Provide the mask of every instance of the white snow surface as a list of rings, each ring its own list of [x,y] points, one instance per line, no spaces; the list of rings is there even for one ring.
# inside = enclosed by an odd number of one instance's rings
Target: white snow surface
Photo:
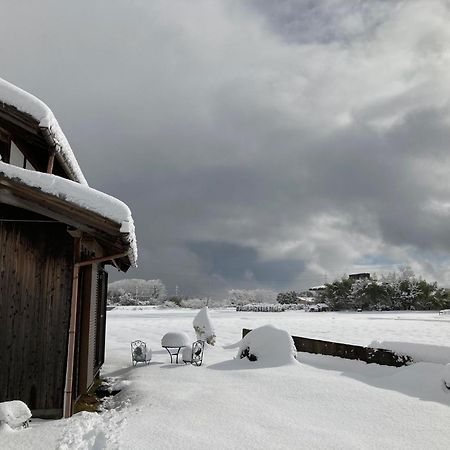
[[[252,329],[269,324],[295,335],[366,345],[374,340],[386,340],[448,346],[449,319],[444,320],[435,313],[323,313],[311,314],[300,311],[276,313],[238,312],[230,310],[209,310],[219,339],[215,347],[207,346],[202,367],[171,363],[168,354],[160,345],[161,337],[169,330],[178,330],[186,333],[194,340],[192,321],[198,311],[131,308],[115,308],[107,313],[106,360],[103,371],[122,391],[111,400],[103,414],[82,413],[65,420],[50,421],[32,420],[30,428],[16,432],[0,431],[0,448],[11,450],[71,449],[82,450],[118,449],[122,450],[167,449],[347,449],[447,449],[450,441],[450,391],[443,386],[446,366],[433,362],[422,362],[399,368],[376,365],[326,356],[297,353],[297,363],[273,367],[260,366],[247,360],[235,360],[236,349],[223,349],[226,344],[240,341],[243,327]],[[154,349],[151,364],[131,367],[129,343],[137,338],[144,340]]]
[[[205,341],[212,345],[214,345],[216,337],[215,331],[211,320],[209,315],[209,311],[207,305],[198,312],[193,321],[194,330],[196,331],[197,338]]]
[[[47,129],[55,147],[57,158],[59,158],[64,166],[68,169],[75,181],[84,185],[88,184],[81,170],[68,141],[57,121],[53,113],[47,105],[39,99],[33,95],[1,78],[0,79],[0,102],[13,106],[18,110],[29,114],[38,122],[40,127]]]
[[[51,174],[44,173],[23,169],[6,163],[0,162],[0,175],[5,178],[13,181],[17,181],[27,186],[37,188],[44,192],[58,197],[68,202],[97,214],[121,225],[120,231],[127,234],[127,239],[130,245],[129,257],[133,265],[136,265],[137,259],[137,248],[134,224],[130,210],[126,204],[114,197],[79,183]]]
[[[0,423],[5,423],[12,428],[20,427],[25,422],[31,418],[31,413],[28,407],[24,402],[18,400],[9,401],[0,403]]]

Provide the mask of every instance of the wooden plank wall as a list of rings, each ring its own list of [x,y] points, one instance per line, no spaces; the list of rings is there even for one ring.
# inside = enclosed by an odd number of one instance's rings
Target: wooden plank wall
[[[56,416],[62,411],[66,364],[67,341],[70,306],[73,260],[73,240],[68,234],[64,225],[57,223],[36,223],[4,222],[0,220],[0,401],[19,399],[24,401],[32,410],[53,411]]]
[[[88,357],[87,386],[89,387],[93,383],[95,374],[94,371],[96,347],[97,320],[96,322],[97,313],[97,264],[93,264],[91,267],[92,271],[89,304],[89,320],[88,343]]]
[[[108,273],[103,267],[99,267],[97,275],[97,299],[98,303],[97,312],[97,330],[96,343],[95,366],[95,372],[98,372],[104,362],[105,348],[106,320],[107,294],[108,280]]]
[[[399,355],[389,350],[383,349],[379,349],[335,342],[313,339],[296,336],[292,336],[297,352],[304,352],[316,354],[320,354],[339,357],[347,359],[359,360],[368,363],[374,363],[384,365],[399,367],[413,363],[413,358],[406,355]],[[242,338],[251,331],[250,329],[242,329]]]

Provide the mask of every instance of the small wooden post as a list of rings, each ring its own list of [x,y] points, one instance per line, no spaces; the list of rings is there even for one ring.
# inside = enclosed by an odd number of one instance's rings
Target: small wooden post
[[[51,174],[53,171],[54,162],[55,156],[55,151],[51,152],[48,159],[47,168],[47,173]]]
[[[11,138],[9,134],[4,130],[0,128],[0,158],[2,162],[8,163],[10,162],[11,142]]]

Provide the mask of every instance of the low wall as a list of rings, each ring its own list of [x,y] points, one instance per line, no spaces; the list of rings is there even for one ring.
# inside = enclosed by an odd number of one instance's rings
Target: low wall
[[[316,354],[320,354],[339,357],[347,359],[358,360],[368,363],[374,363],[384,365],[399,367],[410,364],[414,361],[410,356],[397,354],[390,350],[366,347],[348,344],[313,339],[296,336],[292,336],[298,352],[304,352]],[[242,333],[243,337],[252,330],[243,328]]]

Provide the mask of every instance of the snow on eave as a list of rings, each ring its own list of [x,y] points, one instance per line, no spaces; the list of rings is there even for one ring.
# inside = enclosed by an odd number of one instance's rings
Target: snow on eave
[[[112,196],[96,190],[86,185],[75,182],[52,174],[43,173],[20,168],[6,163],[0,162],[0,180],[3,178],[29,187],[38,189],[44,193],[54,196],[66,202],[74,205],[96,214],[120,225],[120,232],[125,241],[128,245],[128,256],[132,266],[136,266],[137,262],[137,247],[134,224],[130,209],[125,203]]]
[[[47,105],[38,98],[18,87],[1,78],[0,79],[0,102],[14,107],[19,111],[29,114],[38,122],[40,127],[50,146],[54,148],[56,152],[56,157],[73,181],[86,185],[88,184],[81,170],[68,141],[58,123],[53,113]]]

